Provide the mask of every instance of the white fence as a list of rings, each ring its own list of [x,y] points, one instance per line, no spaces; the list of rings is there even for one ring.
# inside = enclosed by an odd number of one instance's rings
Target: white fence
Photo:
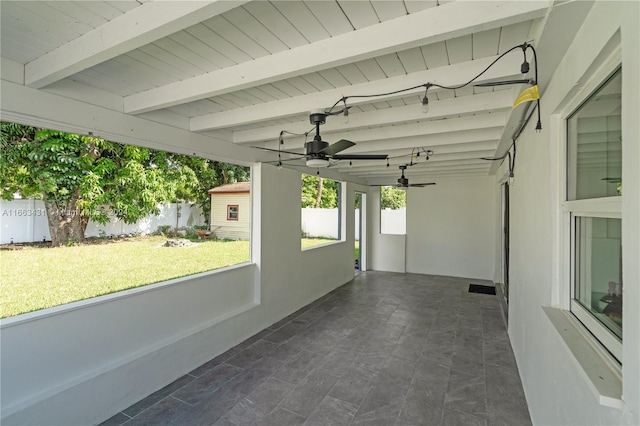
[[[338,209],[324,209],[302,208],[302,222],[301,226],[302,232],[309,237],[315,237],[338,238]],[[381,218],[380,229],[383,234],[406,234],[406,209],[402,208],[396,210],[386,209],[381,211]],[[359,229],[359,210],[355,209],[355,228]],[[359,239],[357,231],[355,240]]]
[[[380,227],[381,233],[386,234],[406,234],[406,208],[401,208],[396,210],[388,209],[381,210],[381,222]]]
[[[338,209],[306,208],[302,208],[302,221],[301,225],[302,233],[309,237],[327,238],[338,239],[339,218]]]
[[[44,201],[29,199],[16,199],[11,201],[0,201],[0,244],[26,242],[47,241],[51,239],[49,231]],[[204,219],[200,207],[194,204],[182,203],[173,203],[162,206],[159,215],[149,216],[139,221],[135,224],[128,224],[114,218],[108,223],[103,225],[90,221],[85,232],[86,237],[105,235],[116,235],[138,233],[148,234],[156,231],[159,226],[168,225],[172,227],[178,227],[204,225]]]
[[[30,199],[18,199],[10,201],[0,200],[0,244],[43,241],[50,241],[50,236],[46,214],[46,209],[42,201]],[[159,226],[168,225],[172,227],[178,227],[204,225],[204,220],[200,206],[185,203],[175,204],[162,205],[160,214],[156,216],[149,216],[134,224],[128,224],[114,218],[108,223],[103,225],[90,221],[85,232],[86,237],[105,235],[116,235],[136,233],[151,233],[156,231]],[[302,208],[302,230],[308,237],[315,237],[338,238],[338,209],[324,209]],[[406,227],[406,213],[404,208],[395,210],[387,209],[381,211],[381,232],[385,234],[404,234]],[[355,227],[359,229],[359,210],[355,210]]]

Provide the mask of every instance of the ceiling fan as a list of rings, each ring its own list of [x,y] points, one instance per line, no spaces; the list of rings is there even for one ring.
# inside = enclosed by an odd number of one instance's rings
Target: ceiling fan
[[[417,187],[423,187],[437,184],[435,182],[425,183],[420,183],[410,184],[408,178],[405,177],[404,172],[409,165],[406,164],[398,166],[401,171],[401,177],[397,181],[396,187],[400,188]],[[392,185],[370,185],[373,186],[394,186]]]
[[[327,142],[322,140],[320,133],[320,125],[325,123],[327,115],[335,115],[321,112],[310,113],[310,121],[315,127],[315,134],[314,139],[305,143],[305,154],[289,151],[260,148],[265,150],[296,155],[306,158],[306,166],[310,167],[319,168],[327,167],[331,164],[330,160],[385,160],[389,156],[385,154],[338,154],[342,151],[357,144],[344,138],[331,145]],[[282,138],[279,143],[282,144]]]

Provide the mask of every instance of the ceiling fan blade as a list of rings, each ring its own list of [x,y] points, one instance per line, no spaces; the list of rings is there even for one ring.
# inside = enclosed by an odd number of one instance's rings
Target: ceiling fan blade
[[[328,146],[319,152],[331,156],[348,148],[355,145],[355,143],[344,139],[342,139],[337,142],[333,144]]]
[[[388,155],[384,154],[346,154],[342,155],[337,155],[331,156],[335,160],[383,160],[387,159]]]
[[[272,152],[287,154],[298,155],[302,157],[306,156],[306,154],[295,152],[282,150],[266,148],[262,147],[257,147],[253,146],[252,148],[254,148]]]
[[[409,184],[410,187],[423,187],[431,185],[436,185],[436,183],[432,182],[430,183],[423,183],[413,184]]]
[[[506,85],[517,84],[533,84],[533,80],[527,79],[521,79],[517,80],[511,80],[497,81],[489,82],[474,84],[475,87],[490,87]]]

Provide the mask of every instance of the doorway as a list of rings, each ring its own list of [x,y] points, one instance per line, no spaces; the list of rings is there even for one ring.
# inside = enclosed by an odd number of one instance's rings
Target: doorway
[[[509,186],[508,181],[502,185],[503,189],[502,194],[502,248],[503,280],[502,278],[503,286],[503,293],[505,301],[508,305],[509,295]]]
[[[354,247],[354,260],[356,273],[361,272],[366,270],[366,193],[356,192],[355,195],[355,224]]]

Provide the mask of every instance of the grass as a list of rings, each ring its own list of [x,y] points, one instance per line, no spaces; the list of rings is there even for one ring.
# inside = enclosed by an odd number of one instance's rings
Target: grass
[[[301,248],[304,249],[315,246],[330,243],[338,241],[334,239],[314,238],[301,238]],[[354,259],[359,259],[359,241],[355,241],[354,255]]]
[[[0,281],[2,285],[0,292],[0,318],[7,317],[150,284],[249,261],[249,241],[227,241],[205,240],[192,247],[169,248],[160,246],[167,240],[163,236],[148,236],[102,244],[85,244],[67,247],[49,248],[26,247],[20,250],[2,250],[1,255]]]
[[[304,249],[324,244],[325,244],[337,242],[340,241],[335,239],[319,238],[302,238],[301,241],[301,249]]]

